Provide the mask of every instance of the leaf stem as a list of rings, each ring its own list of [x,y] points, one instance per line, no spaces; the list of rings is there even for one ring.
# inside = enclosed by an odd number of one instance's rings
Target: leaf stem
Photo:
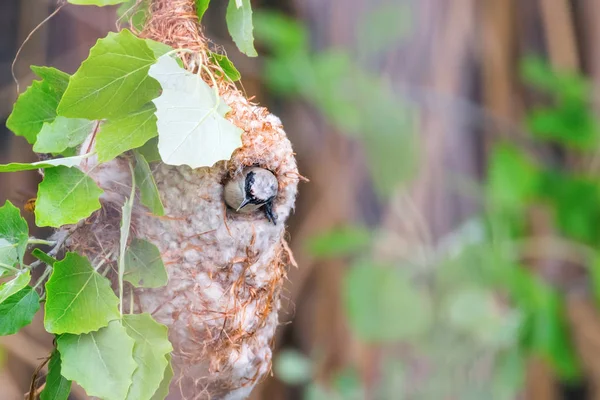
[[[44,271],[44,272],[40,277],[33,288],[34,290],[38,288],[41,283],[45,280],[52,271],[54,269],[49,265],[47,265],[45,270]]]
[[[21,270],[10,265],[2,263],[0,263],[0,268],[6,269],[9,270],[16,272],[20,272]]]
[[[123,281],[125,265],[125,252],[129,235],[131,223],[131,217],[136,188],[135,181],[135,177],[133,164],[130,161],[129,165],[131,174],[131,191],[129,199],[125,203],[122,209],[122,216],[120,238],[120,250],[118,268],[119,299],[119,308],[121,316],[123,315]]]
[[[206,65],[202,64],[201,66],[209,76],[210,77],[213,84],[213,86],[215,94],[216,99],[214,109],[217,110],[221,100],[219,92],[217,83],[215,78],[211,71],[210,71]]]
[[[54,242],[54,247],[49,251],[48,251],[47,255],[51,257],[55,257],[61,249],[64,244],[66,241],[71,235],[75,230],[76,229],[72,229],[63,234],[59,239]],[[38,260],[34,262],[28,268],[33,269],[37,267],[43,263],[41,260]]]
[[[41,239],[37,239],[37,238],[32,237],[28,239],[28,244],[37,244],[50,246],[54,246],[56,243],[56,241],[50,241]]]
[[[129,314],[134,314],[134,297],[133,288],[130,287],[130,307]]]

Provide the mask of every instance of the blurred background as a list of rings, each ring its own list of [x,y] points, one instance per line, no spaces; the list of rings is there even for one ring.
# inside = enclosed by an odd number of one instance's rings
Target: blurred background
[[[296,211],[289,221],[289,237],[299,268],[290,268],[276,344],[273,373],[253,394],[253,400],[398,399],[600,399],[600,134],[597,89],[600,78],[600,0],[253,0],[258,59],[242,56],[229,39],[224,21],[226,1],[214,1],[204,19],[208,36],[225,50],[242,74],[244,91],[280,116],[297,154],[301,173],[311,181],[301,185]],[[31,36],[14,68],[23,91],[33,77],[28,65],[51,65],[72,74],[98,38],[115,29],[116,8],[67,6]],[[25,140],[13,136],[4,126],[17,95],[10,66],[21,43],[57,6],[52,0],[1,0],[0,5],[0,162],[35,160]],[[53,345],[38,319],[18,335],[0,338],[0,399],[21,399],[29,387],[32,373]],[[0,205],[7,199],[22,206],[34,195],[39,176],[32,172],[0,174]],[[75,387],[71,399],[85,399],[85,393]]]

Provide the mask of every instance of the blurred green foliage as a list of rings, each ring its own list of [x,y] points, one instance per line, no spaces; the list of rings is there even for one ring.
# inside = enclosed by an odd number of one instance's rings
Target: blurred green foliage
[[[587,151],[594,151],[597,146],[599,137],[598,122],[589,107],[591,91],[591,86],[582,75],[571,73],[558,73],[552,70],[546,62],[536,57],[527,57],[522,64],[522,73],[524,80],[543,92],[549,99],[548,105],[533,109],[527,117],[527,126],[534,136],[540,139],[548,140],[567,147]]]
[[[274,364],[274,371],[277,376],[288,384],[295,385],[307,383],[311,381],[313,373],[313,368],[311,360],[295,350],[285,350],[280,352]]]
[[[541,205],[547,208],[562,239],[591,248],[595,255],[588,266],[595,299],[600,304],[600,254],[596,254],[600,239],[600,187],[587,168],[576,168],[563,161],[565,152],[574,152],[593,163],[598,147],[597,121],[590,107],[591,85],[581,75],[554,72],[543,59],[528,57],[522,63],[523,82],[535,89],[538,104],[523,121],[531,134],[527,150],[509,141],[495,144],[488,158],[487,176],[483,187],[484,207],[482,214],[459,227],[436,245],[425,249],[428,255],[424,265],[412,260],[382,258],[373,245],[387,236],[385,231],[349,226],[320,234],[308,242],[308,249],[318,258],[344,257],[353,260],[342,283],[343,307],[350,327],[359,339],[373,348],[385,349],[375,399],[403,398],[403,393],[412,398],[512,399],[523,386],[526,360],[533,353],[547,361],[562,380],[573,381],[581,378],[580,364],[569,337],[563,293],[532,271],[520,253],[519,243],[531,236],[528,211]],[[369,70],[347,49],[329,49],[313,52],[306,28],[282,15],[262,12],[256,16],[256,36],[271,52],[265,63],[266,81],[278,95],[301,98],[318,110],[332,125],[363,144],[377,191],[387,197],[414,174],[416,149],[414,107],[394,94],[385,78]],[[274,370],[281,379],[294,384],[307,383],[306,399],[352,399],[365,398],[360,376],[351,368],[328,383],[311,381],[311,360],[295,354],[293,359],[284,354]],[[392,13],[384,8],[364,17],[364,28],[388,24]],[[426,363],[428,372],[421,383],[410,376],[415,360]],[[399,21],[393,32],[401,36],[410,31],[410,24]],[[541,148],[559,154],[552,162],[541,157]],[[395,344],[409,345],[410,352],[398,352]],[[382,51],[396,42],[383,40]],[[368,29],[376,37],[387,30]],[[476,374],[489,367],[488,375]]]
[[[400,184],[412,176],[416,165],[417,143],[415,134],[416,122],[414,107],[395,93],[389,79],[358,64],[354,53],[350,50],[337,48],[314,52],[310,49],[307,29],[297,22],[280,14],[262,11],[255,14],[255,36],[272,54],[264,58],[265,80],[274,92],[283,96],[299,96],[310,103],[335,127],[363,143],[375,189],[383,196],[387,196]]]
[[[331,258],[359,254],[370,248],[372,237],[371,231],[365,227],[355,226],[342,226],[313,237],[307,242],[307,250],[315,256],[321,258]]]
[[[344,298],[344,306],[349,324],[358,337],[368,343],[383,343],[414,339],[426,334],[431,327],[432,307],[430,299],[425,293],[414,286],[406,270],[397,268],[393,265],[379,265],[370,260],[362,260],[350,268],[346,274],[343,284],[342,290]]]

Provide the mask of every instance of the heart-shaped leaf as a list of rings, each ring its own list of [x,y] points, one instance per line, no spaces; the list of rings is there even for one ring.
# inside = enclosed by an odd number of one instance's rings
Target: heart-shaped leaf
[[[72,382],[61,375],[61,364],[60,353],[55,350],[52,355],[48,368],[48,373],[45,386],[40,395],[40,400],[67,400],[71,389]]]
[[[79,334],[97,330],[108,325],[109,321],[119,318],[120,316],[117,306],[119,301],[112,290],[109,281],[94,270],[87,258],[74,253],[68,253],[64,259],[54,264],[52,275],[46,284],[47,297],[45,307],[44,326],[48,332],[58,334],[66,333]]]
[[[228,159],[236,148],[241,146],[241,130],[223,117],[230,109],[221,98],[216,95],[214,90],[199,77],[178,66],[175,60],[168,56],[162,56],[150,69],[149,75],[159,81],[163,90],[161,96],[153,100],[157,110],[159,143],[158,147],[163,162],[172,165],[187,165],[193,168],[212,166],[216,161]]]
[[[60,353],[62,362],[61,373],[65,378],[76,382],[83,387],[89,396],[93,396],[108,400],[121,400],[125,399],[132,382],[132,376],[137,366],[133,358],[133,349],[135,342],[127,333],[120,321],[112,321],[108,326],[96,331],[81,335],[65,334],[58,337],[57,342],[57,347]]]
[[[74,224],[87,217],[100,208],[99,197],[103,192],[92,179],[77,168],[59,167],[47,169],[43,180],[39,185],[35,211],[36,223],[39,227],[46,226],[58,227],[68,224]]]
[[[128,394],[127,399],[132,400],[137,400],[150,399],[155,392],[159,389],[163,377],[168,364],[167,356],[173,349],[171,344],[168,339],[168,332],[167,327],[158,323],[148,314],[132,314],[123,316],[123,324],[128,334],[135,342],[133,350],[133,357],[138,366],[132,377],[133,381]]]
[[[28,227],[27,223],[20,213],[20,210],[11,203],[8,200],[3,207],[0,207],[0,263],[11,267],[18,262],[22,264],[28,240]]]
[[[81,144],[93,130],[96,122],[84,119],[73,119],[58,116],[51,123],[45,122],[37,137],[37,140],[32,149],[38,153],[61,153],[69,148],[73,148]]]
[[[0,336],[15,334],[23,327],[30,324],[35,314],[39,309],[39,296],[29,285],[18,292],[14,294],[0,304]]]
[[[128,248],[126,254],[124,279],[136,287],[155,288],[163,286],[167,284],[168,278],[161,256],[159,249],[153,244],[145,240],[139,239],[134,239]]]
[[[104,38],[99,40],[91,50],[89,56],[72,77],[57,109],[59,115],[72,118],[84,118],[92,120],[121,117],[138,110],[158,94],[159,86],[157,82],[148,76],[148,69],[156,60],[155,54],[148,46],[146,41],[135,36],[126,28],[117,33],[110,33]]]

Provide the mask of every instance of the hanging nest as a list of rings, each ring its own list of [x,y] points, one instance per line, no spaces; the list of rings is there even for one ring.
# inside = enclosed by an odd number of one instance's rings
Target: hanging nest
[[[281,289],[291,257],[284,239],[284,223],[294,206],[299,176],[292,148],[279,119],[263,108],[251,103],[210,59],[208,43],[201,31],[192,0],[153,0],[146,26],[138,35],[168,44],[173,47],[193,50],[194,54],[181,54],[186,69],[196,73],[201,62],[213,74],[221,96],[232,109],[225,117],[242,130],[242,146],[233,153],[230,160],[219,162],[209,168],[192,169],[186,166],[170,166],[159,162],[151,165],[165,209],[166,216],[156,217],[136,201],[133,212],[131,237],[149,240],[159,248],[169,276],[169,285],[158,289],[133,289],[134,312],[146,312],[169,327],[169,337],[174,346],[173,361],[175,372],[169,399],[241,399],[247,397],[255,385],[271,370],[272,342],[278,322]],[[101,198],[102,208],[85,221],[69,229],[73,231],[67,242],[67,247],[86,255],[92,260],[112,263],[116,272],[121,208],[131,186],[129,163],[126,156],[98,166],[93,158],[89,158],[80,165],[105,191]],[[273,172],[279,181],[278,194],[273,204],[278,223],[271,224],[260,211],[245,215],[226,208],[223,198],[223,183],[237,176],[248,166],[259,166]],[[95,137],[91,135],[81,148],[84,153],[93,148]],[[204,71],[202,77],[212,86],[212,79]]]

